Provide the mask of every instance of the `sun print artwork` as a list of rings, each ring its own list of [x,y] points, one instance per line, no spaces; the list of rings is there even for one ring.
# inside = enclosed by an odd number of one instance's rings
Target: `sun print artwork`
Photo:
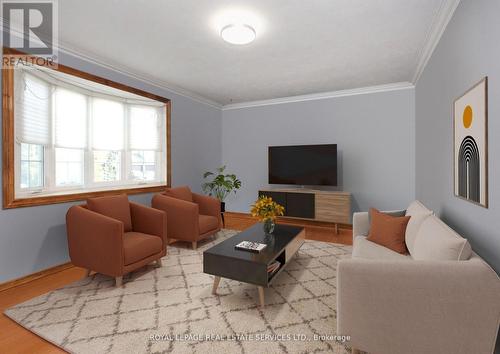
[[[486,77],[454,102],[454,192],[456,196],[482,206],[488,207],[488,177],[487,134],[487,77]]]

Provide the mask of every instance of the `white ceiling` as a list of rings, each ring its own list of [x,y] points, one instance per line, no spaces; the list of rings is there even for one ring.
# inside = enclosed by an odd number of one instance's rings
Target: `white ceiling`
[[[452,6],[458,0],[211,0],[59,0],[59,37],[61,46],[119,69],[193,95],[202,97],[223,105],[227,104],[341,90],[414,80],[433,47],[432,43],[441,33]],[[243,10],[253,15],[257,34],[255,42],[245,46],[236,46],[225,43],[218,34],[219,26],[229,12]]]

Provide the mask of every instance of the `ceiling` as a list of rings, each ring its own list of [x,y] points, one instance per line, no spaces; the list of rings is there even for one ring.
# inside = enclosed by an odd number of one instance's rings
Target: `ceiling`
[[[59,2],[59,38],[61,47],[124,71],[192,96],[209,100],[219,105],[349,89],[414,80],[422,65],[447,22],[452,0],[252,0],[65,0]],[[218,32],[226,17],[243,11],[249,15],[257,32],[257,39],[249,45],[236,46],[223,42]]]

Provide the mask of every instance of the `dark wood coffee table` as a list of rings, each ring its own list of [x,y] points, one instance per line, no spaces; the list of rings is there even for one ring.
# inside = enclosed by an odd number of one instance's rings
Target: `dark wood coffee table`
[[[277,224],[271,237],[265,235],[263,229],[263,225],[259,223],[203,252],[203,267],[204,273],[215,275],[212,292],[215,295],[221,277],[235,280],[256,285],[258,289],[261,308],[264,306],[264,287],[268,287],[276,277],[285,267],[299,249],[303,243],[305,238],[305,232],[304,228],[294,226]],[[254,253],[247,251],[235,249],[235,246],[242,241],[250,241],[262,243],[266,243],[267,247],[259,253]],[[281,264],[279,269],[269,277],[267,270],[267,266],[277,259]]]

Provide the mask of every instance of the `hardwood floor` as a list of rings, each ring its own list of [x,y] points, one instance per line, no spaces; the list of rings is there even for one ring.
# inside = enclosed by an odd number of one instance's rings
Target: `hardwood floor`
[[[17,304],[66,285],[80,279],[85,276],[86,271],[81,268],[73,267],[61,271],[0,292],[0,309],[1,313],[0,318],[0,352],[5,353],[64,353],[64,351],[46,341],[15,323],[3,314],[5,309]]]
[[[285,224],[301,226],[305,227],[306,231],[306,239],[328,242],[339,243],[348,245],[352,245],[352,227],[349,225],[339,225],[338,234],[335,231],[335,224],[331,223],[310,221],[288,218],[278,218],[277,222]],[[258,222],[256,218],[254,218],[247,214],[243,213],[225,212],[225,228],[237,230],[242,230],[251,226]]]
[[[22,284],[0,291],[0,353],[64,353],[64,351],[55,346],[20,326],[3,314],[5,309],[17,304],[66,285],[80,279],[86,275],[86,270],[77,267],[61,268],[60,271],[43,276]],[[348,226],[339,226],[339,234],[335,234],[335,228],[333,224],[312,222],[282,218],[277,222],[289,224],[304,226],[306,230],[306,239],[347,244],[352,244],[352,232]],[[237,230],[242,230],[256,223],[258,221],[247,214],[227,212],[225,216],[225,228]]]

